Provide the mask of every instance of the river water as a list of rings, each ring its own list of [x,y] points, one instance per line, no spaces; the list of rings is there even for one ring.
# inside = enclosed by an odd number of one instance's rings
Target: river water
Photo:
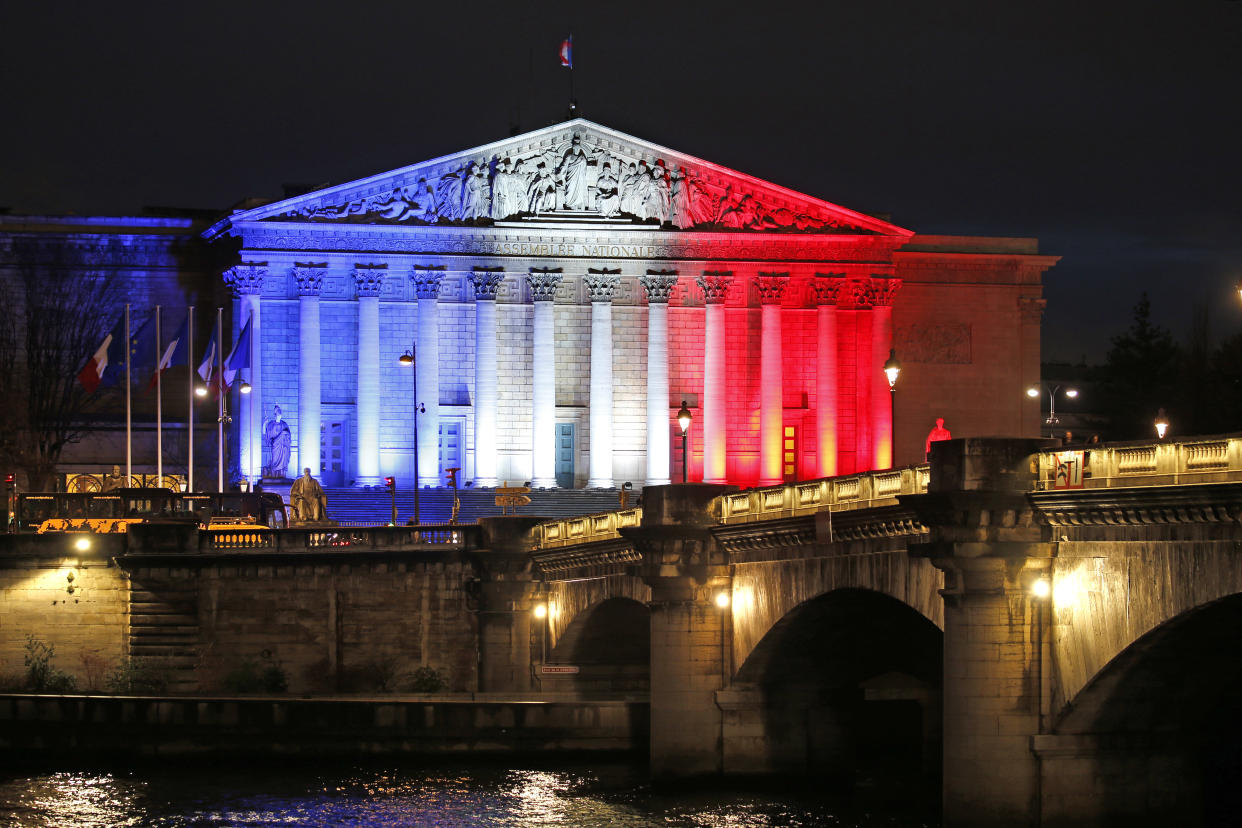
[[[739,828],[743,826],[892,826],[901,828],[936,825],[936,821],[915,809],[895,806],[891,797],[877,791],[870,803],[804,789],[762,790],[742,786],[653,789],[646,781],[646,767],[617,763],[491,764],[474,763],[311,766],[304,765],[228,766],[176,765],[107,770],[6,771],[0,778],[0,824],[20,828],[97,828],[123,826],[164,828],[332,826],[450,826],[522,828],[565,825],[574,828],[680,828]]]

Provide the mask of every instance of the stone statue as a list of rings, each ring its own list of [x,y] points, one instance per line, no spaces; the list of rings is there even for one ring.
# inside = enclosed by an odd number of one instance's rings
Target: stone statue
[[[515,177],[511,170],[511,159],[505,158],[498,164],[492,187],[492,198],[490,214],[493,219],[503,219],[520,211],[520,200],[515,201],[512,186],[515,181]]]
[[[638,216],[641,208],[640,201],[636,198],[638,188],[639,174],[635,163],[631,162],[621,177],[619,183],[620,213]]]
[[[414,188],[412,196],[416,202],[413,216],[428,223],[434,223],[438,218],[438,213],[434,190],[425,178],[420,177]]]
[[[463,213],[462,218],[467,221],[489,216],[490,211],[491,193],[491,185],[488,178],[488,172],[486,164],[472,164],[467,167],[467,172],[464,183]]]
[[[554,175],[544,163],[540,163],[528,187],[529,212],[537,215],[555,210],[557,206],[557,189]]]
[[[556,175],[563,184],[564,190],[561,203],[565,208],[573,210],[583,210],[590,209],[590,194],[588,186],[588,157],[581,145],[581,138],[575,134],[569,147],[566,151],[556,171]]]
[[[692,183],[688,178],[684,167],[680,167],[670,174],[670,222],[679,229],[691,229],[696,223],[693,215],[692,194]]]
[[[455,171],[447,173],[441,177],[437,185],[436,193],[440,219],[455,220],[462,217],[462,208],[464,189],[464,184],[461,173]]]
[[[669,184],[665,176],[665,171],[662,165],[658,164],[650,170],[650,177],[644,190],[643,213],[644,220],[655,218],[661,226],[668,221],[670,213],[670,195]]]
[[[303,475],[294,482],[290,489],[290,502],[296,513],[298,522],[302,523],[313,522],[323,522],[327,520],[326,507],[326,496],[318,481],[311,477],[310,468],[304,468]]]
[[[125,477],[121,472],[119,465],[113,465],[111,472],[103,476],[102,491],[106,492],[125,487],[126,485]]]
[[[290,456],[291,442],[291,434],[288,424],[283,420],[280,405],[275,405],[273,409],[273,418],[264,425],[264,440],[269,449],[269,463],[264,472],[265,477],[284,479],[286,475]]]
[[[926,439],[925,448],[925,460],[929,456],[932,442],[951,440],[951,434],[950,430],[944,427],[944,418],[937,418],[935,426],[930,431]]]
[[[600,214],[606,217],[615,217],[620,211],[620,198],[618,192],[618,179],[612,171],[609,163],[605,162],[599,174],[596,185],[597,191],[597,209]]]

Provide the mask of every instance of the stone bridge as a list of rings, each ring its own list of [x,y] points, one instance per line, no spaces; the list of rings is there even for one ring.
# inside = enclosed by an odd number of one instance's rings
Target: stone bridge
[[[1242,734],[1242,439],[1223,438],[1063,452],[1048,440],[959,440],[935,445],[931,465],[747,491],[696,484],[645,489],[642,508],[534,525],[530,542],[536,569],[529,602],[544,619],[534,625],[545,687],[632,688],[650,680],[653,775],[779,773],[853,774],[900,769],[942,780],[945,825],[1090,825],[1107,823],[1220,824],[1238,811]]]

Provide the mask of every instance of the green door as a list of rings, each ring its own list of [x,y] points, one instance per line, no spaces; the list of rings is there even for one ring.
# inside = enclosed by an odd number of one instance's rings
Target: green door
[[[556,482],[558,487],[565,488],[574,488],[574,423],[557,423],[556,428]]]

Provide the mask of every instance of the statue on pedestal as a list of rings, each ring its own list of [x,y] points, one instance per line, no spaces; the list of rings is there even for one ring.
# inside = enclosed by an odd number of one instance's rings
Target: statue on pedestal
[[[269,449],[269,465],[265,467],[263,476],[267,478],[284,480],[286,476],[290,456],[291,442],[291,434],[288,424],[283,420],[280,406],[275,404],[273,418],[264,425],[264,440]]]
[[[311,477],[310,468],[304,468],[303,475],[294,482],[290,489],[290,503],[296,514],[296,521],[301,524],[310,523],[322,523],[327,522],[326,507],[326,496],[318,481]]]

